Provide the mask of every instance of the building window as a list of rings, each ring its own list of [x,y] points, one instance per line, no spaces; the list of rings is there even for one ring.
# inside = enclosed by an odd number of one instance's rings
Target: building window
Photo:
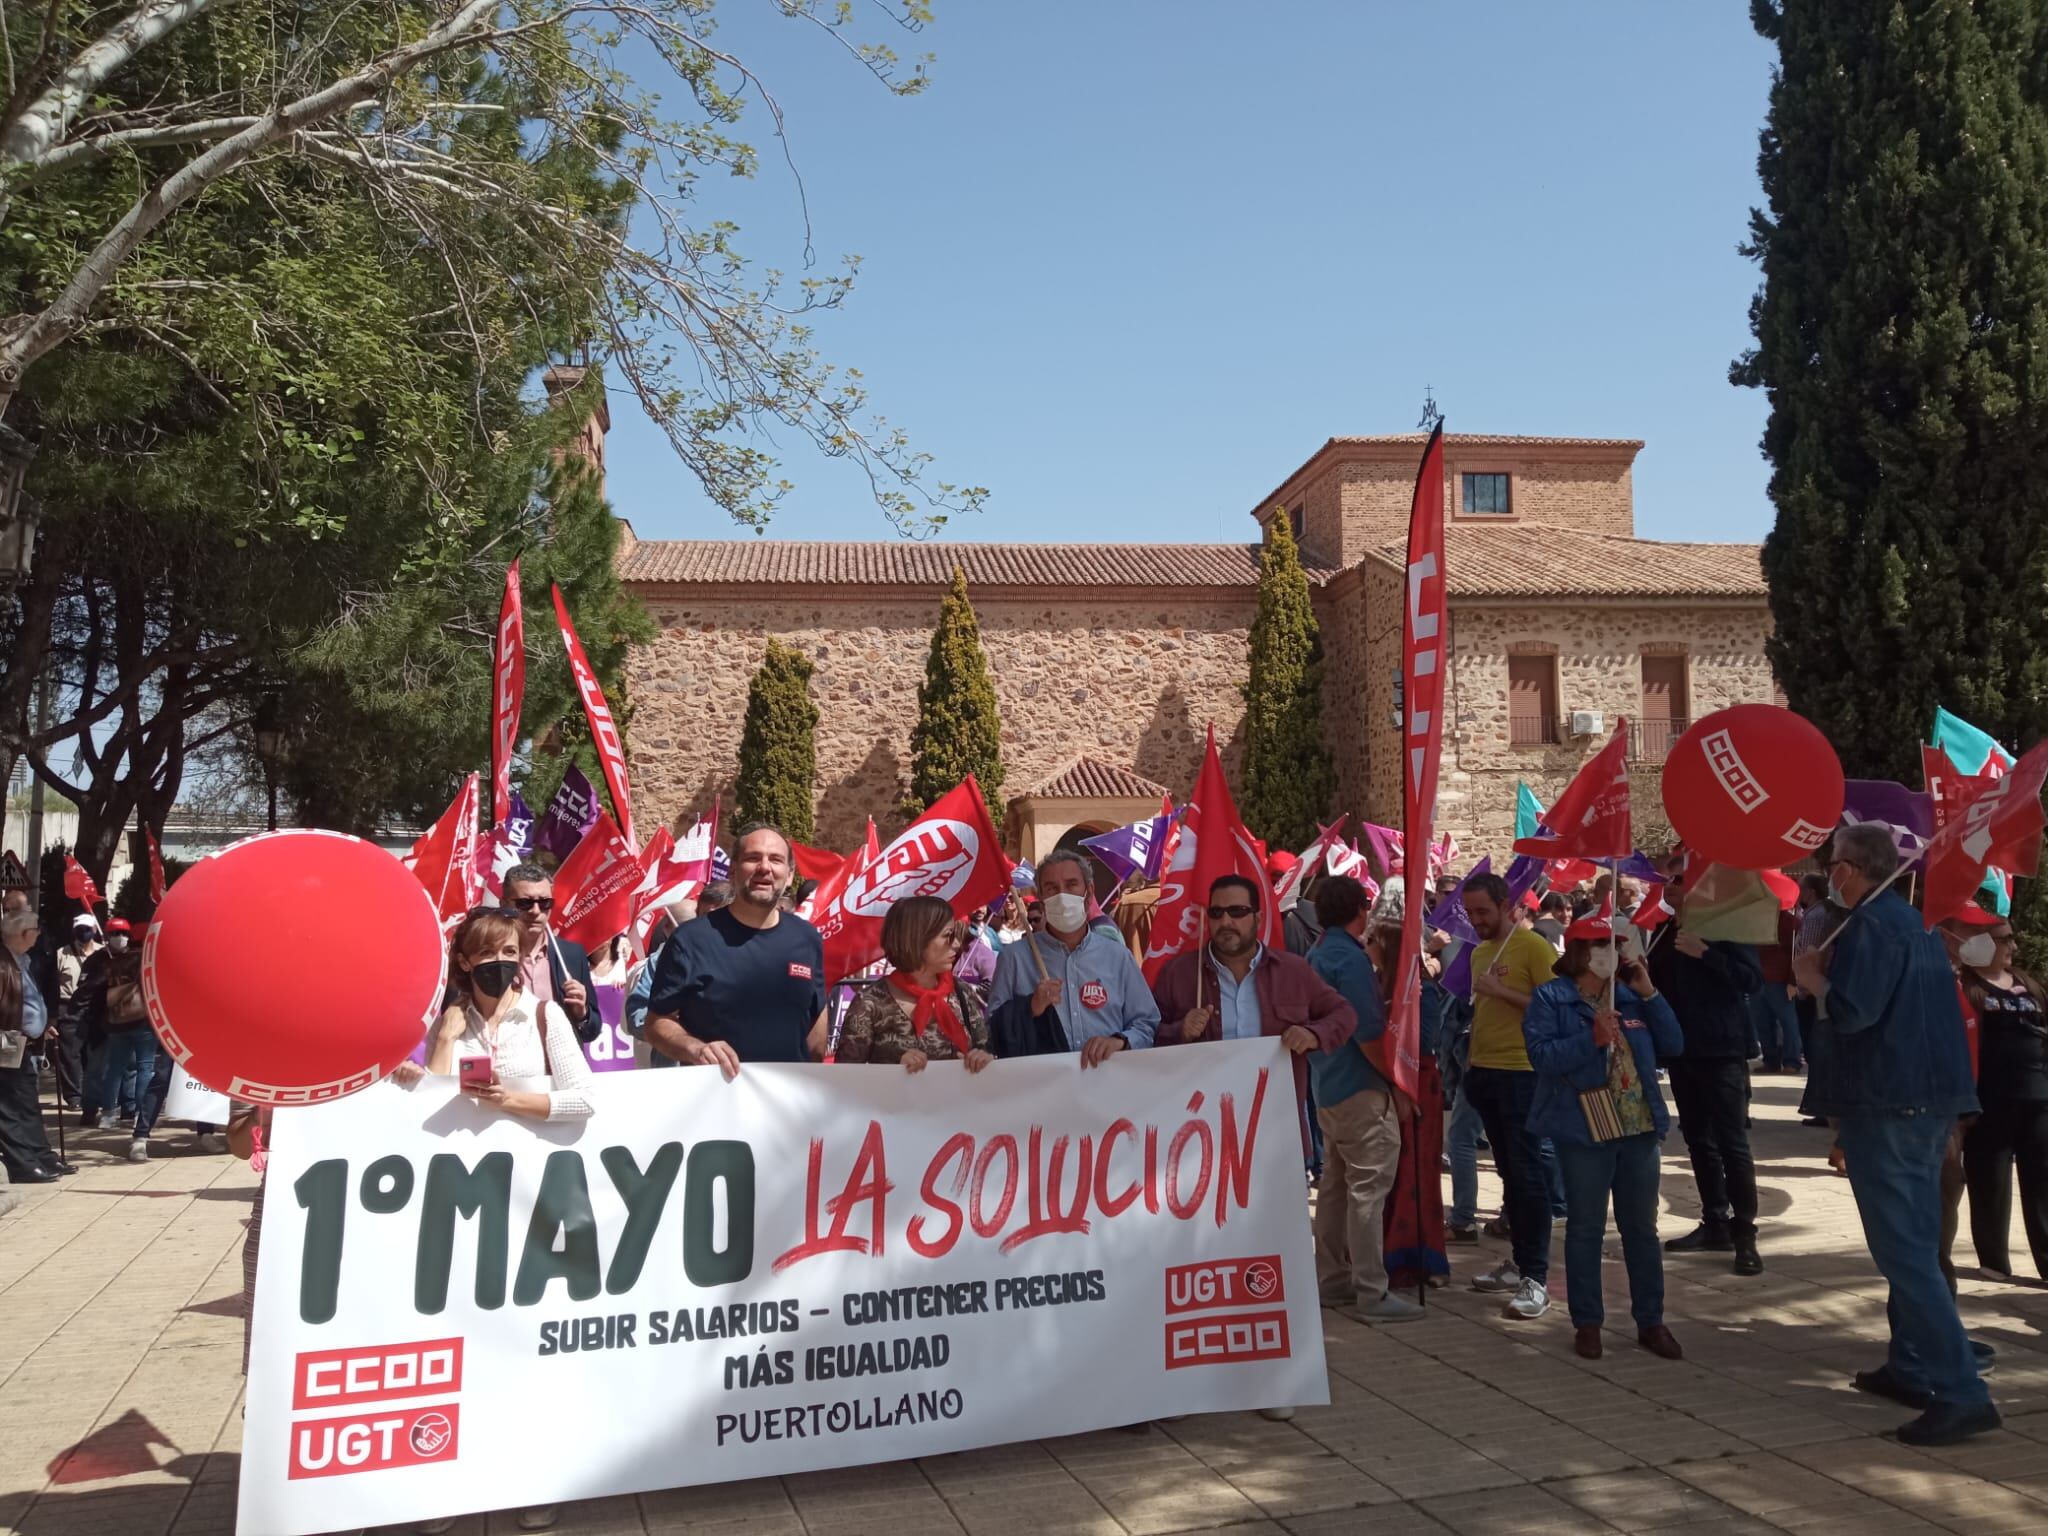
[[[1556,657],[1548,654],[1509,656],[1509,738],[1512,745],[1524,746],[1557,744],[1560,740]]]
[[[1644,655],[1641,659],[1642,683],[1642,706],[1635,755],[1641,761],[1662,763],[1675,742],[1690,725],[1686,658],[1682,655]]]
[[[1298,504],[1289,510],[1288,515],[1289,527],[1298,546],[1302,542],[1304,531],[1304,504]]]
[[[1463,491],[1462,510],[1465,515],[1492,515],[1505,516],[1510,514],[1510,476],[1505,473],[1467,473],[1463,475]]]

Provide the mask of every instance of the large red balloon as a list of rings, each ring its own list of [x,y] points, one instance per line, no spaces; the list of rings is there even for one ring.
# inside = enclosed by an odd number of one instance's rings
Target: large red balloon
[[[232,1097],[274,1105],[308,1104],[345,1096],[381,1079],[418,1045],[444,994],[446,951],[438,914],[422,883],[395,857],[369,842],[335,832],[293,830],[263,834],[226,847],[190,868],[170,887],[149,928],[142,955],[142,984],[151,1020],[168,1051],[199,1081]]]
[[[1845,791],[1843,770],[1831,745],[1817,728],[1789,710],[1762,704],[1744,704],[1721,710],[1693,724],[1673,746],[1664,768],[1662,788],[1665,811],[1674,831],[1691,850],[1710,860],[1744,870],[1774,869],[1810,856],[1825,842],[1841,816]]]

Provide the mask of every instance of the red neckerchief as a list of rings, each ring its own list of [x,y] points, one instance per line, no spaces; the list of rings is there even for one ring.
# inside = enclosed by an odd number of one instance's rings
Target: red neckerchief
[[[888,978],[889,983],[914,1000],[912,1019],[914,1033],[921,1036],[929,1023],[934,1025],[964,1058],[972,1049],[969,1036],[954,1006],[949,1002],[955,991],[955,979],[950,971],[942,972],[937,985],[928,989],[919,985],[911,973],[893,969]]]

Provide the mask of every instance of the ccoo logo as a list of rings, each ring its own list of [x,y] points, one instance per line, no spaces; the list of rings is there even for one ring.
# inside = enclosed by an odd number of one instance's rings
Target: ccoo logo
[[[931,896],[950,901],[968,882],[979,856],[979,839],[974,827],[953,819],[940,819],[915,825],[887,847],[873,865],[850,882],[843,900],[844,910],[859,917],[881,917],[899,901],[912,896]]]

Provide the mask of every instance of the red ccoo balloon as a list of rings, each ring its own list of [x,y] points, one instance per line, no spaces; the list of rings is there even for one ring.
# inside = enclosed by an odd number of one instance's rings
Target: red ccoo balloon
[[[379,1080],[418,1045],[444,994],[446,951],[438,915],[423,885],[397,858],[368,842],[332,831],[292,830],[259,835],[228,846],[191,867],[170,887],[148,931],[142,954],[142,984],[150,1018],[166,1049],[198,1080],[235,1098],[273,1105],[309,1104],[346,1096]]]
[[[1769,870],[1810,856],[1824,844],[1841,816],[1845,791],[1843,770],[1832,747],[1816,726],[1788,710],[1765,704],[1742,704],[1716,712],[1693,724],[1674,744],[1664,768],[1662,791],[1666,814],[1676,834],[1702,858],[1740,869]]]

